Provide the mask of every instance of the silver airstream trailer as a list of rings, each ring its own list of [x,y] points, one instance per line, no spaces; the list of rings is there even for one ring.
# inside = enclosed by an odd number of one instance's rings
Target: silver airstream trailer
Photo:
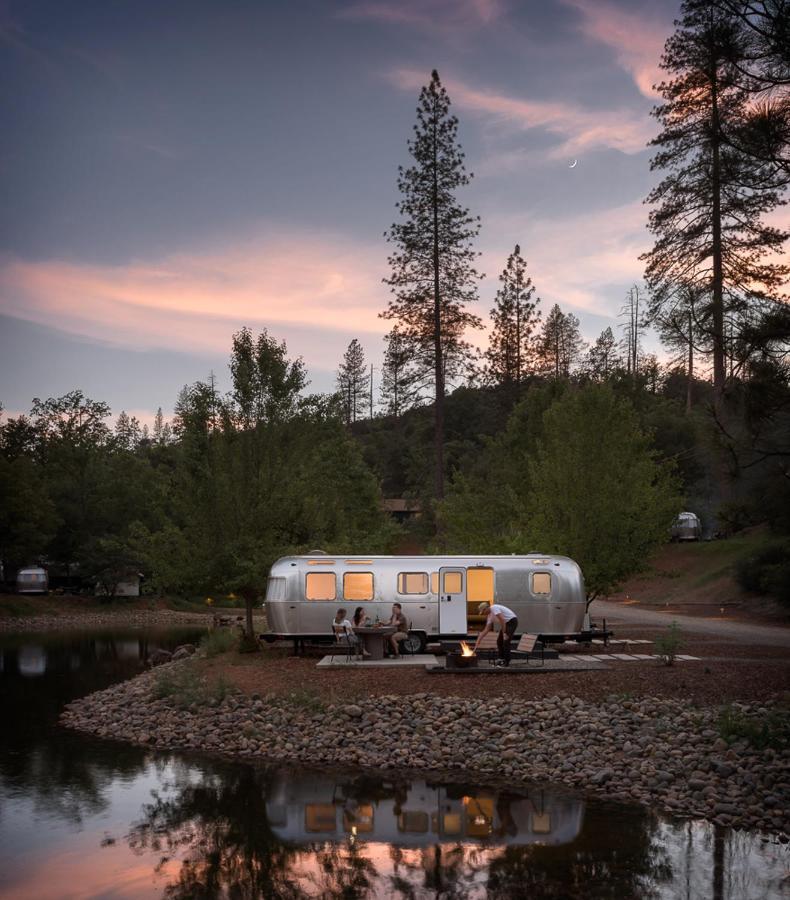
[[[16,592],[19,594],[47,594],[49,586],[48,575],[46,570],[40,567],[28,567],[18,570],[16,577]]]
[[[372,622],[389,620],[392,602],[399,602],[410,625],[412,649],[423,649],[428,640],[462,638],[480,629],[485,619],[477,613],[480,602],[502,603],[513,609],[519,620],[519,631],[540,634],[547,638],[578,634],[582,629],[586,608],[585,586],[579,565],[566,557],[536,554],[521,556],[331,556],[318,552],[278,559],[271,568],[264,605],[270,632],[263,638],[318,639],[332,635],[331,623],[338,607],[344,606],[350,617],[358,605],[363,607]]]
[[[674,541],[695,541],[701,539],[702,533],[701,522],[697,515],[691,512],[681,512],[676,518],[671,530],[671,536]]]

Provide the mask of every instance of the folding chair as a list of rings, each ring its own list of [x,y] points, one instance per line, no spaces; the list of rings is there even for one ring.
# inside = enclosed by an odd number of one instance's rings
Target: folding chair
[[[524,659],[528,665],[531,658],[536,657],[539,653],[541,661],[541,665],[545,665],[545,649],[543,643],[538,640],[538,634],[523,633],[515,651],[514,650],[516,659]]]
[[[356,650],[355,646],[348,634],[339,634],[335,635],[336,640],[327,655],[333,660],[335,656],[345,654],[346,658],[346,662],[351,662]]]
[[[482,639],[478,647],[477,654],[482,659],[486,659],[491,664],[498,656],[497,634],[492,631],[486,634]]]

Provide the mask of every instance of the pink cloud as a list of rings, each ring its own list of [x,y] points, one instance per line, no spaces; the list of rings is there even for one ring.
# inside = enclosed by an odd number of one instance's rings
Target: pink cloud
[[[562,139],[562,143],[553,149],[551,156],[560,157],[578,154],[585,150],[600,147],[610,147],[625,153],[636,153],[644,149],[655,129],[646,113],[629,109],[607,109],[595,110],[560,101],[545,101],[513,97],[490,90],[474,88],[457,79],[445,79],[444,83],[454,104],[468,111],[488,116],[495,121],[522,129],[541,128]],[[390,74],[391,81],[404,90],[419,90],[426,81],[424,72],[399,68]]]
[[[354,336],[377,341],[389,326],[377,314],[387,304],[388,288],[380,282],[386,271],[385,246],[361,246],[342,239],[301,233],[276,237],[266,234],[241,241],[230,247],[170,256],[163,259],[116,266],[81,264],[56,260],[32,262],[10,258],[0,268],[0,306],[6,314],[100,340],[143,349],[160,347],[198,352],[226,352],[231,332],[244,325],[268,328],[278,337],[295,335],[304,345],[288,348],[295,353],[310,353],[317,364],[335,368],[338,349]]]
[[[495,289],[494,281],[506,260],[499,242],[507,241],[506,249],[520,242],[545,312],[555,302],[566,310],[615,318],[623,302],[622,296],[612,294],[612,285],[640,281],[644,270],[638,256],[650,245],[650,237],[646,230],[646,209],[641,203],[633,203],[603,211],[589,212],[572,217],[536,222],[526,214],[499,218],[492,224],[498,237],[498,246],[484,248],[482,264],[491,278],[485,294],[491,294]]]
[[[565,4],[574,8],[582,15],[581,30],[588,37],[613,49],[619,65],[631,74],[641,93],[652,99],[660,96],[652,88],[665,77],[659,66],[665,41],[672,32],[672,19],[653,16],[647,18],[642,14],[602,0],[560,0]]]
[[[345,18],[374,20],[383,23],[403,26],[432,31],[444,31],[465,30],[491,24],[501,17],[504,11],[503,0],[361,0],[343,9],[340,14]]]

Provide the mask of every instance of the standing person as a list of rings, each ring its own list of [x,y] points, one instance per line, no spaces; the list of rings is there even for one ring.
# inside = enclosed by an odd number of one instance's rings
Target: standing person
[[[478,614],[488,614],[485,626],[478,636],[473,649],[476,651],[484,636],[493,629],[495,621],[499,623],[500,628],[497,640],[498,651],[501,665],[509,666],[511,657],[511,639],[518,626],[518,620],[514,612],[505,606],[498,604],[491,605],[483,601],[478,608]]]
[[[392,607],[392,612],[391,619],[385,624],[396,627],[396,632],[390,636],[389,640],[391,647],[391,654],[396,659],[400,657],[399,649],[398,645],[400,641],[405,640],[408,636],[408,623],[403,613],[401,604],[396,602]]]

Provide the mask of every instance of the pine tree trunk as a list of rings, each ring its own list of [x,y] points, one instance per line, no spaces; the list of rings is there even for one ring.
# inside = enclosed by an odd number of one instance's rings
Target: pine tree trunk
[[[722,232],[721,209],[721,161],[720,157],[721,141],[718,101],[718,87],[715,60],[712,60],[711,97],[711,132],[712,166],[711,177],[712,199],[712,308],[713,394],[713,405],[717,424],[722,433],[718,449],[717,472],[721,503],[727,503],[731,497],[731,480],[725,443],[728,439],[725,394],[726,370],[725,366]]]
[[[434,314],[435,394],[434,417],[435,497],[438,502],[444,497],[444,468],[443,453],[444,431],[444,375],[443,368],[440,293],[439,216],[437,142],[434,125],[433,160],[433,190],[432,194],[433,234]]]
[[[690,414],[692,409],[693,375],[693,342],[692,319],[692,314],[689,310],[689,326],[688,349],[688,362],[686,406],[686,415]]]
[[[721,172],[720,149],[720,128],[716,77],[714,73],[711,92],[712,108],[712,253],[713,277],[712,281],[713,365],[713,382],[714,404],[717,415],[721,415],[723,408],[725,380],[726,376],[725,363],[723,300],[723,272],[721,218]]]

